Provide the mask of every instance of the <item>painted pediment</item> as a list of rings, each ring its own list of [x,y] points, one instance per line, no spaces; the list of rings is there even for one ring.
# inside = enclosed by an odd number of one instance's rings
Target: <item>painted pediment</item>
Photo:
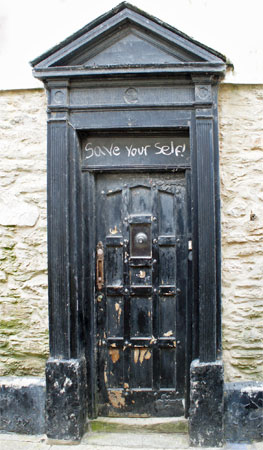
[[[67,65],[74,66],[78,65],[89,66],[105,66],[159,64],[169,64],[178,63],[183,61],[187,62],[201,60],[183,49],[174,49],[173,46],[168,44],[161,39],[148,33],[141,29],[136,28],[127,24],[123,30],[108,36],[101,42],[88,48],[83,52],[73,54],[57,63],[60,65]]]
[[[106,68],[149,66],[153,67],[194,64],[224,64],[225,60],[223,56],[202,44],[198,43],[181,32],[139,10],[128,3],[124,2],[105,15],[94,21],[49,51],[37,58],[31,63],[35,70],[71,68],[91,69],[102,67]]]

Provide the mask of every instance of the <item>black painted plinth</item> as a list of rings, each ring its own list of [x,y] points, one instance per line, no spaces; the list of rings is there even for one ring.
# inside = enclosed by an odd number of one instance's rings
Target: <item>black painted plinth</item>
[[[190,403],[189,430],[190,442],[191,446],[201,446],[205,447],[222,446],[224,441],[223,424],[223,366],[221,361],[206,363],[202,363],[198,360],[194,360],[191,365],[190,372]]]
[[[0,430],[3,432],[12,432],[26,434],[43,434],[45,431],[45,382],[44,378],[30,377],[0,377]]]
[[[76,359],[64,360],[51,358],[47,361],[46,370],[46,387],[47,391],[46,400],[46,433],[49,439],[77,441],[80,440],[84,432],[86,411],[87,410],[86,399],[86,367],[84,359]]]
[[[225,383],[225,413],[224,417],[225,423],[225,437],[228,442],[244,442],[249,443],[253,441],[259,441],[263,440],[263,382],[240,382],[236,383]]]

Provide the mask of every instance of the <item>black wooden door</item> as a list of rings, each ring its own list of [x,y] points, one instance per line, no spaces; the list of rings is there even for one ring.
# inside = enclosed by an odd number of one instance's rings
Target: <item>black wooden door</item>
[[[98,410],[100,415],[133,416],[176,416],[184,413],[185,369],[185,335],[187,252],[186,221],[186,191],[184,173],[125,173],[123,174],[101,174],[96,176],[96,266],[97,344],[98,382]]]

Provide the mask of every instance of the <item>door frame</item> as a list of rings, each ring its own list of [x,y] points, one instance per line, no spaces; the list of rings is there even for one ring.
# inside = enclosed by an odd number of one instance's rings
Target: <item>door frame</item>
[[[82,284],[83,294],[82,302],[83,308],[84,338],[84,350],[87,366],[87,409],[89,418],[96,418],[98,413],[96,393],[97,387],[96,331],[94,327],[96,316],[96,308],[94,300],[95,284],[95,266],[93,236],[95,236],[95,177],[97,173],[132,173],[135,168],[131,166],[120,167],[108,166],[96,168],[80,167],[81,187],[81,197],[83,216],[78,218],[82,221],[82,254],[83,276]],[[146,135],[161,134],[169,136],[189,136],[190,162],[186,165],[164,168],[143,166],[135,170],[139,172],[168,173],[181,171],[185,173],[187,205],[187,229],[188,241],[193,242],[192,217],[193,211],[192,176],[193,152],[193,143],[192,128],[189,123],[180,121],[180,126],[169,127],[163,123],[161,127],[157,123],[154,127],[112,128],[88,128],[77,130],[77,144],[79,157],[81,162],[82,142],[89,135],[97,132],[108,135],[115,135],[127,133],[131,136],[141,134]],[[193,309],[193,279],[192,260],[188,261],[188,268],[187,299],[185,323],[186,323],[185,336],[185,369],[184,373],[185,379],[185,416],[188,417],[190,397],[190,365],[193,358],[193,348],[195,338],[192,332],[194,326],[192,313]],[[93,265],[89,264],[93,259]],[[191,252],[193,254],[195,246]]]
[[[76,367],[77,385],[76,395],[79,399],[79,414],[84,416],[88,404],[88,413],[91,418],[95,396],[91,383],[94,367],[94,358],[91,352],[94,332],[92,325],[93,312],[91,308],[86,310],[85,303],[89,292],[85,291],[85,286],[92,287],[91,270],[85,263],[85,247],[88,243],[83,240],[83,227],[89,230],[85,239],[89,240],[93,232],[92,218],[94,206],[91,206],[91,213],[83,219],[86,206],[82,201],[83,195],[89,196],[93,188],[91,180],[87,192],[83,192],[81,157],[81,141],[83,134],[100,130],[122,130],[151,132],[158,129],[164,131],[188,130],[190,139],[191,163],[187,169],[191,199],[192,239],[192,265],[191,282],[188,287],[190,302],[188,306],[188,314],[191,325],[188,330],[188,341],[191,345],[187,368],[194,359],[198,359],[201,363],[212,363],[221,358],[221,348],[220,221],[219,166],[217,103],[218,80],[206,75],[177,79],[173,78],[147,80],[147,88],[156,89],[156,83],[168,87],[184,83],[184,89],[188,89],[195,97],[187,96],[184,103],[162,104],[153,108],[149,105],[138,102],[135,106],[127,104],[120,107],[117,100],[107,107],[80,107],[76,105],[70,105],[70,92],[81,87],[89,93],[95,81],[84,80],[69,84],[68,79],[48,80],[46,86],[48,93],[48,249],[50,358],[47,364],[47,373],[52,381],[59,379],[69,361],[75,361],[70,370]],[[119,79],[109,83],[107,90],[117,86],[123,92],[132,81]],[[57,90],[65,92],[68,103],[62,106],[52,103]],[[131,84],[142,91],[145,87],[145,80],[135,77]],[[57,399],[52,384],[47,389],[49,401],[56,403]],[[188,414],[190,398],[190,389],[188,389],[186,400],[186,414]],[[96,86],[104,86],[104,80],[96,80]],[[190,368],[186,376],[189,384]],[[50,428],[53,426],[50,414]],[[85,393],[79,396],[79,391]],[[86,369],[87,376],[83,375]]]
[[[88,402],[88,414],[90,418],[96,418],[98,414],[97,403],[97,387],[98,383],[97,362],[96,310],[95,289],[95,277],[96,257],[94,251],[96,247],[96,206],[95,202],[96,184],[95,178],[97,174],[129,174],[135,172],[132,167],[123,169],[119,168],[110,168],[102,170],[93,169],[85,170],[82,175],[82,181],[83,189],[82,193],[83,211],[83,257],[84,281],[84,319],[85,329],[91,331],[86,336],[87,345],[85,350],[87,364],[88,382],[89,387],[87,392]],[[192,249],[188,253],[188,259],[186,271],[185,306],[184,330],[185,336],[184,348],[185,347],[183,379],[185,379],[184,388],[185,415],[188,416],[189,395],[190,381],[190,367],[192,351],[192,260]],[[139,171],[141,173],[167,173],[171,174],[177,172],[184,173],[185,181],[186,221],[186,239],[192,243],[191,196],[191,167],[186,168],[181,168],[171,167],[161,170],[157,167],[151,169],[142,167]],[[143,132],[150,135],[151,131],[147,129]]]

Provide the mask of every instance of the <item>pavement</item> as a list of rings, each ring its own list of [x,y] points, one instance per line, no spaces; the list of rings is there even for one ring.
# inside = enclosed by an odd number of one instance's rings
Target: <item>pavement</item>
[[[49,441],[45,435],[37,436],[2,433],[0,433],[0,450],[90,450],[131,450],[135,449],[139,450],[143,449],[152,450],[188,449],[197,450],[197,447],[189,447],[188,434],[182,434],[142,433],[138,434],[134,433],[98,433],[88,432],[83,437],[81,443],[77,444],[70,443]],[[228,443],[222,448],[228,450],[263,450],[263,442],[255,442],[251,444]],[[213,448],[205,448],[208,450]]]

